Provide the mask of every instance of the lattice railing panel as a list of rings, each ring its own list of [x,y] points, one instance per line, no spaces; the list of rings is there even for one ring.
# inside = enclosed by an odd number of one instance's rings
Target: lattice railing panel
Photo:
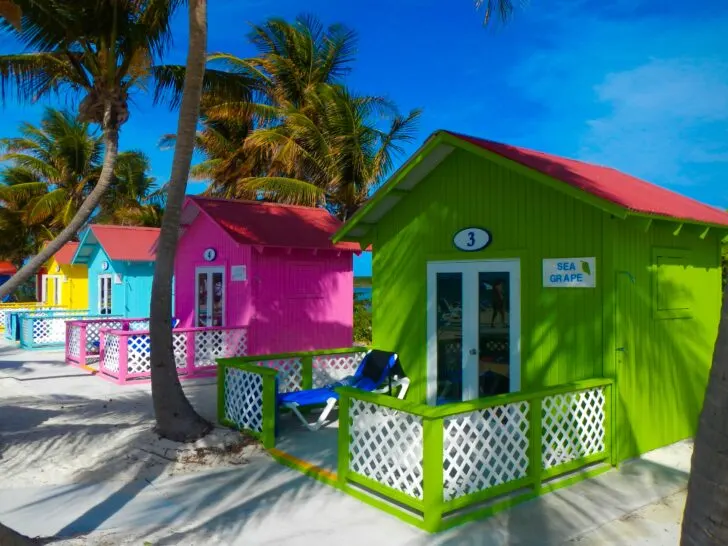
[[[225,368],[224,409],[226,419],[234,423],[241,429],[248,429],[258,433],[262,432],[263,422],[263,379],[261,375],[234,368]]]
[[[32,341],[33,345],[60,344],[65,342],[66,321],[70,318],[54,318],[50,317],[42,318],[34,318],[30,320],[33,324],[33,330]],[[28,322],[28,319],[23,319],[23,322]]]
[[[313,387],[316,388],[330,384],[340,380],[347,376],[353,375],[366,354],[363,350],[358,352],[333,354],[329,355],[318,355],[313,357],[312,367],[313,381]]]
[[[349,413],[349,466],[350,470],[417,499],[423,499],[423,434],[422,417],[352,398]]]
[[[187,337],[189,334],[184,332],[178,333],[173,332],[172,336],[173,344],[173,352],[175,360],[176,369],[185,368],[187,365]]]
[[[122,342],[126,341],[127,345],[127,369],[129,374],[145,374],[150,373],[151,369],[150,350],[151,343],[149,334],[135,334],[137,335],[121,336]]]
[[[527,476],[529,463],[529,402],[523,401],[452,416],[444,419],[443,480],[444,501],[448,501],[522,478]]]
[[[120,368],[120,364],[119,360],[120,356],[120,343],[122,338],[116,335],[110,335],[105,337],[103,367],[113,372],[118,373]]]
[[[86,345],[87,354],[97,354],[99,350],[98,348],[98,344],[100,340],[100,329],[115,330],[120,330],[124,324],[121,320],[113,321],[106,321],[90,321],[84,322],[87,334]]]
[[[194,367],[207,367],[216,366],[215,360],[219,358],[239,356],[246,356],[247,352],[247,328],[239,328],[237,329],[213,330],[195,331],[195,352]]]
[[[129,321],[129,331],[148,331],[150,327],[149,319],[144,319],[140,320],[135,320]]]
[[[81,352],[81,332],[84,326],[73,324],[68,327],[68,337],[67,341],[68,345],[68,354],[73,357],[80,358]]]
[[[278,389],[279,393],[298,391],[302,390],[303,386],[303,369],[301,357],[290,357],[288,358],[256,361],[252,364],[278,370]]]
[[[544,397],[542,404],[542,464],[546,469],[605,451],[605,405],[606,399],[604,387]]]

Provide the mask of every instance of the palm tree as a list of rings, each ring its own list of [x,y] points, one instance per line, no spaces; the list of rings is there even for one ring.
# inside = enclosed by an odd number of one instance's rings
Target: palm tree
[[[169,42],[171,16],[181,0],[14,0],[12,6],[5,1],[0,22],[0,31],[13,33],[25,47],[26,52],[0,56],[0,84],[4,101],[7,88],[14,89],[18,102],[35,101],[61,93],[69,93],[80,98],[79,117],[81,121],[97,124],[101,127],[104,155],[101,171],[96,183],[70,220],[57,236],[0,288],[0,298],[13,291],[75,235],[93,213],[106,190],[112,182],[118,149],[119,130],[128,118],[128,98],[132,89],[143,88],[152,71],[152,63],[164,53]],[[20,25],[15,24],[20,9]]]
[[[32,207],[33,201],[39,197],[41,193],[22,191],[12,191],[13,186],[26,184],[35,180],[27,170],[14,167],[7,167],[0,171],[0,231],[3,235],[0,239],[0,258],[10,261],[17,267],[21,267],[27,257],[33,255],[38,252],[45,242],[53,239],[57,231],[40,223],[32,223],[28,221],[28,212]]]
[[[262,176],[241,178],[238,183],[241,192],[257,192],[272,200],[312,206],[323,205],[344,221],[361,206],[391,171],[394,157],[404,152],[402,144],[413,140],[420,111],[414,110],[404,116],[398,114],[394,106],[380,98],[353,96],[343,85],[321,84],[316,90],[311,92],[309,114],[293,109],[287,111],[277,126],[255,130],[245,142],[246,147],[259,147],[267,151],[271,158],[268,174]],[[383,129],[378,127],[373,120],[389,117],[389,124]]]
[[[156,421],[156,431],[162,436],[174,441],[192,442],[212,430],[212,425],[196,413],[184,394],[177,373],[172,347],[172,278],[180,224],[180,219],[195,142],[195,135],[204,80],[207,36],[207,0],[189,0],[189,42],[184,83],[178,122],[177,137],[171,175],[167,193],[167,200],[157,250],[157,257],[153,282],[150,325],[152,394]]]
[[[0,139],[0,150],[8,150],[0,158],[12,165],[0,171],[3,183],[0,187],[0,199],[15,210],[24,212],[24,224],[30,229],[42,226],[50,241],[68,224],[96,184],[102,171],[103,141],[87,122],[80,122],[71,112],[46,108],[39,126],[24,122],[20,128],[18,137]],[[118,154],[110,186],[100,204],[100,209],[93,219],[100,223],[112,223],[127,211],[135,210],[156,203],[155,180],[147,175],[150,166],[148,158],[139,151],[126,151]]]

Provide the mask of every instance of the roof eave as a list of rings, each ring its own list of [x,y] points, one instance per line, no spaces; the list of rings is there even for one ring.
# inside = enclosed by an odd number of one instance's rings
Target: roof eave
[[[409,159],[380,187],[378,191],[337,230],[331,238],[332,242],[337,243],[344,241],[360,242],[361,237],[365,236],[370,229],[360,230],[351,233],[356,226],[367,223],[362,221],[373,209],[395,190],[400,183],[415,167],[419,166],[430,153],[441,144],[446,134],[444,131],[437,131],[430,135],[425,141]],[[442,159],[448,155],[453,150],[449,150]],[[431,169],[422,174],[427,174]]]
[[[87,262],[81,262],[79,254],[82,248],[84,247],[86,240],[91,232],[91,228],[88,227],[81,238],[77,247],[70,261],[69,265],[86,264]]]

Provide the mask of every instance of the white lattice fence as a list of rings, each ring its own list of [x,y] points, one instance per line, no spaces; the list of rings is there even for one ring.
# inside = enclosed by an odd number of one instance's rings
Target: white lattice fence
[[[84,323],[86,330],[86,348],[87,354],[97,354],[99,349],[98,344],[100,340],[100,329],[116,330],[121,329],[123,324],[121,320],[113,321],[103,320],[105,321],[89,321]]]
[[[526,477],[529,469],[529,403],[524,401],[451,416],[444,419],[443,454],[443,493],[445,502]]]
[[[194,331],[194,345],[195,349],[194,362],[194,368],[211,367],[216,366],[216,359],[226,357],[245,356],[247,353],[247,328],[236,328],[234,329],[222,329],[218,330],[214,329],[198,331]]]
[[[352,398],[349,413],[349,470],[417,499],[423,499],[423,434],[422,417]]]
[[[24,338],[26,341],[38,346],[52,344],[61,344],[65,343],[65,322],[72,319],[69,317],[34,317],[32,318],[22,318],[23,322],[32,322],[32,339]]]
[[[147,374],[151,371],[150,348],[151,344],[149,334],[137,334],[133,335],[120,335],[120,343],[127,343],[127,375]]]
[[[278,392],[282,393],[302,390],[303,372],[302,358],[298,356],[287,357],[287,358],[251,361],[252,364],[278,370]]]
[[[130,375],[148,375],[151,371],[151,353],[150,349],[151,345],[149,333],[141,333],[140,334],[126,335],[121,335],[121,343],[127,343],[127,373]],[[185,332],[173,332],[172,338],[173,344],[173,352],[175,360],[175,366],[178,370],[186,368],[187,364],[187,336]]]
[[[121,340],[119,336],[115,335],[107,335],[105,339],[103,362],[103,367],[108,370],[117,374],[118,374],[120,367],[120,344]]]
[[[80,358],[81,352],[81,333],[83,326],[79,324],[72,324],[68,326],[68,355],[76,358]]]
[[[312,373],[313,387],[316,388],[330,384],[340,380],[347,376],[353,375],[366,354],[363,350],[358,352],[331,354],[329,355],[317,355],[313,357],[312,368]]]
[[[568,462],[604,452],[606,448],[605,441],[605,404],[606,400],[605,387],[544,397],[542,404],[542,463],[545,470]]]
[[[258,374],[234,368],[225,368],[224,414],[226,419],[234,423],[241,429],[248,429],[258,433],[262,432],[263,422],[263,377]]]
[[[135,320],[129,321],[129,331],[148,331],[150,327],[149,319],[143,319],[139,320]]]

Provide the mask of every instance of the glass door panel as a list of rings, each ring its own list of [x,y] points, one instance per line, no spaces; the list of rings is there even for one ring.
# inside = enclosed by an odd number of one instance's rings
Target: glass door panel
[[[224,293],[224,289],[223,272],[212,272],[212,316],[211,318],[212,326],[223,326]]]
[[[111,292],[112,288],[111,284],[111,276],[107,275],[99,276],[98,305],[99,315],[106,315],[111,314],[112,293]]]
[[[500,272],[480,272],[478,274],[478,302],[479,306],[478,315],[478,330],[479,334],[478,345],[478,370],[479,396],[489,396],[510,392],[510,327],[509,323],[510,287],[510,273],[506,271]]]
[[[437,320],[437,399],[442,402],[462,400],[462,359],[463,325],[462,309],[463,305],[463,277],[461,272],[444,272],[436,274]]]

